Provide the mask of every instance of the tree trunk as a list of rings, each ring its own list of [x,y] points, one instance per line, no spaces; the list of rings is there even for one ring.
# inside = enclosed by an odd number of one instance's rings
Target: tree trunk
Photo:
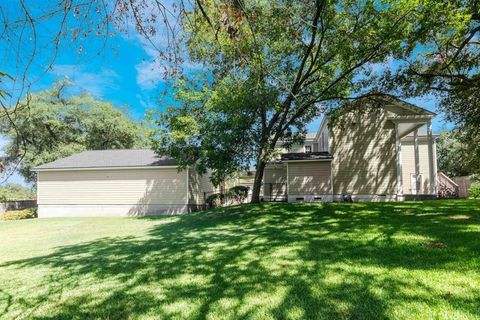
[[[258,160],[256,165],[256,169],[253,187],[251,203],[259,203],[260,201],[260,192],[262,184],[263,176],[266,163],[264,160]]]

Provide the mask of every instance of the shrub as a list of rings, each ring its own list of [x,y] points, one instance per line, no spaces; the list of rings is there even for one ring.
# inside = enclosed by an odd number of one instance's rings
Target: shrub
[[[206,202],[211,208],[221,207],[223,203],[223,201],[225,197],[223,194],[219,193],[215,193],[207,197]]]
[[[476,182],[480,182],[480,174],[473,174],[469,176],[470,180],[474,183]]]
[[[228,192],[228,197],[234,200],[235,202],[240,203],[241,203],[247,198],[248,194],[249,188],[245,186],[235,186],[231,188],[230,188]]]
[[[2,220],[15,220],[28,219],[37,218],[37,209],[35,208],[30,208],[28,209],[18,210],[8,211],[4,213],[1,217]]]
[[[476,182],[472,184],[468,191],[469,197],[476,199],[480,199],[480,182]]]

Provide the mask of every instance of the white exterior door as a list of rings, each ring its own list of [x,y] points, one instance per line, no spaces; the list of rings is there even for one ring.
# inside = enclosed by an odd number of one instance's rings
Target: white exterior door
[[[410,176],[410,185],[411,193],[413,194],[417,194],[416,182],[415,173],[411,173]],[[423,188],[423,175],[421,174],[420,173],[418,178],[419,180],[419,184],[420,188],[418,193],[420,193],[421,195]]]

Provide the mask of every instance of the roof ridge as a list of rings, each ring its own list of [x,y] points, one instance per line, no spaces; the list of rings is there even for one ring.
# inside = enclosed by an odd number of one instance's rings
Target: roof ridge
[[[86,168],[113,167],[147,167],[170,166],[175,166],[176,162],[175,159],[168,156],[156,154],[153,150],[149,149],[114,149],[92,150],[85,150],[63,158],[57,159],[52,162],[40,165],[34,168],[35,169]]]

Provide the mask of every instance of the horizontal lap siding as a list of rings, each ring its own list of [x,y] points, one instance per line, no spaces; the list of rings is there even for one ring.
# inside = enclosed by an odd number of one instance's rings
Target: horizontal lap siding
[[[203,175],[198,174],[194,169],[189,169],[189,204],[198,205],[205,204],[205,199],[210,195],[218,191],[216,189],[213,185],[210,180],[210,172]]]
[[[415,174],[415,164],[414,145],[413,141],[402,141],[402,166],[403,188],[405,194],[412,194],[413,192],[411,188],[411,174]],[[429,166],[428,141],[419,141],[419,155],[420,173],[423,177],[423,182],[422,187],[420,193],[425,194],[429,194],[429,189],[430,175]]]
[[[395,140],[395,129],[394,124],[386,119],[386,112],[380,109],[367,112],[359,115],[351,114],[344,115],[342,125],[335,126],[332,131],[331,149],[334,157],[333,166],[333,172],[334,194],[365,194],[369,195],[382,194],[396,194],[396,163]]]
[[[47,171],[38,173],[38,201],[39,205],[50,204],[107,205],[128,205],[183,204],[187,203],[187,186],[186,171],[179,173],[175,167],[166,169],[138,169],[104,170],[58,171]]]
[[[286,186],[286,168],[282,167],[266,167],[264,173],[264,195],[268,197],[273,196],[285,196],[287,191]]]
[[[310,162],[288,163],[288,191],[289,195],[316,195],[331,194],[331,162],[316,162]]]

